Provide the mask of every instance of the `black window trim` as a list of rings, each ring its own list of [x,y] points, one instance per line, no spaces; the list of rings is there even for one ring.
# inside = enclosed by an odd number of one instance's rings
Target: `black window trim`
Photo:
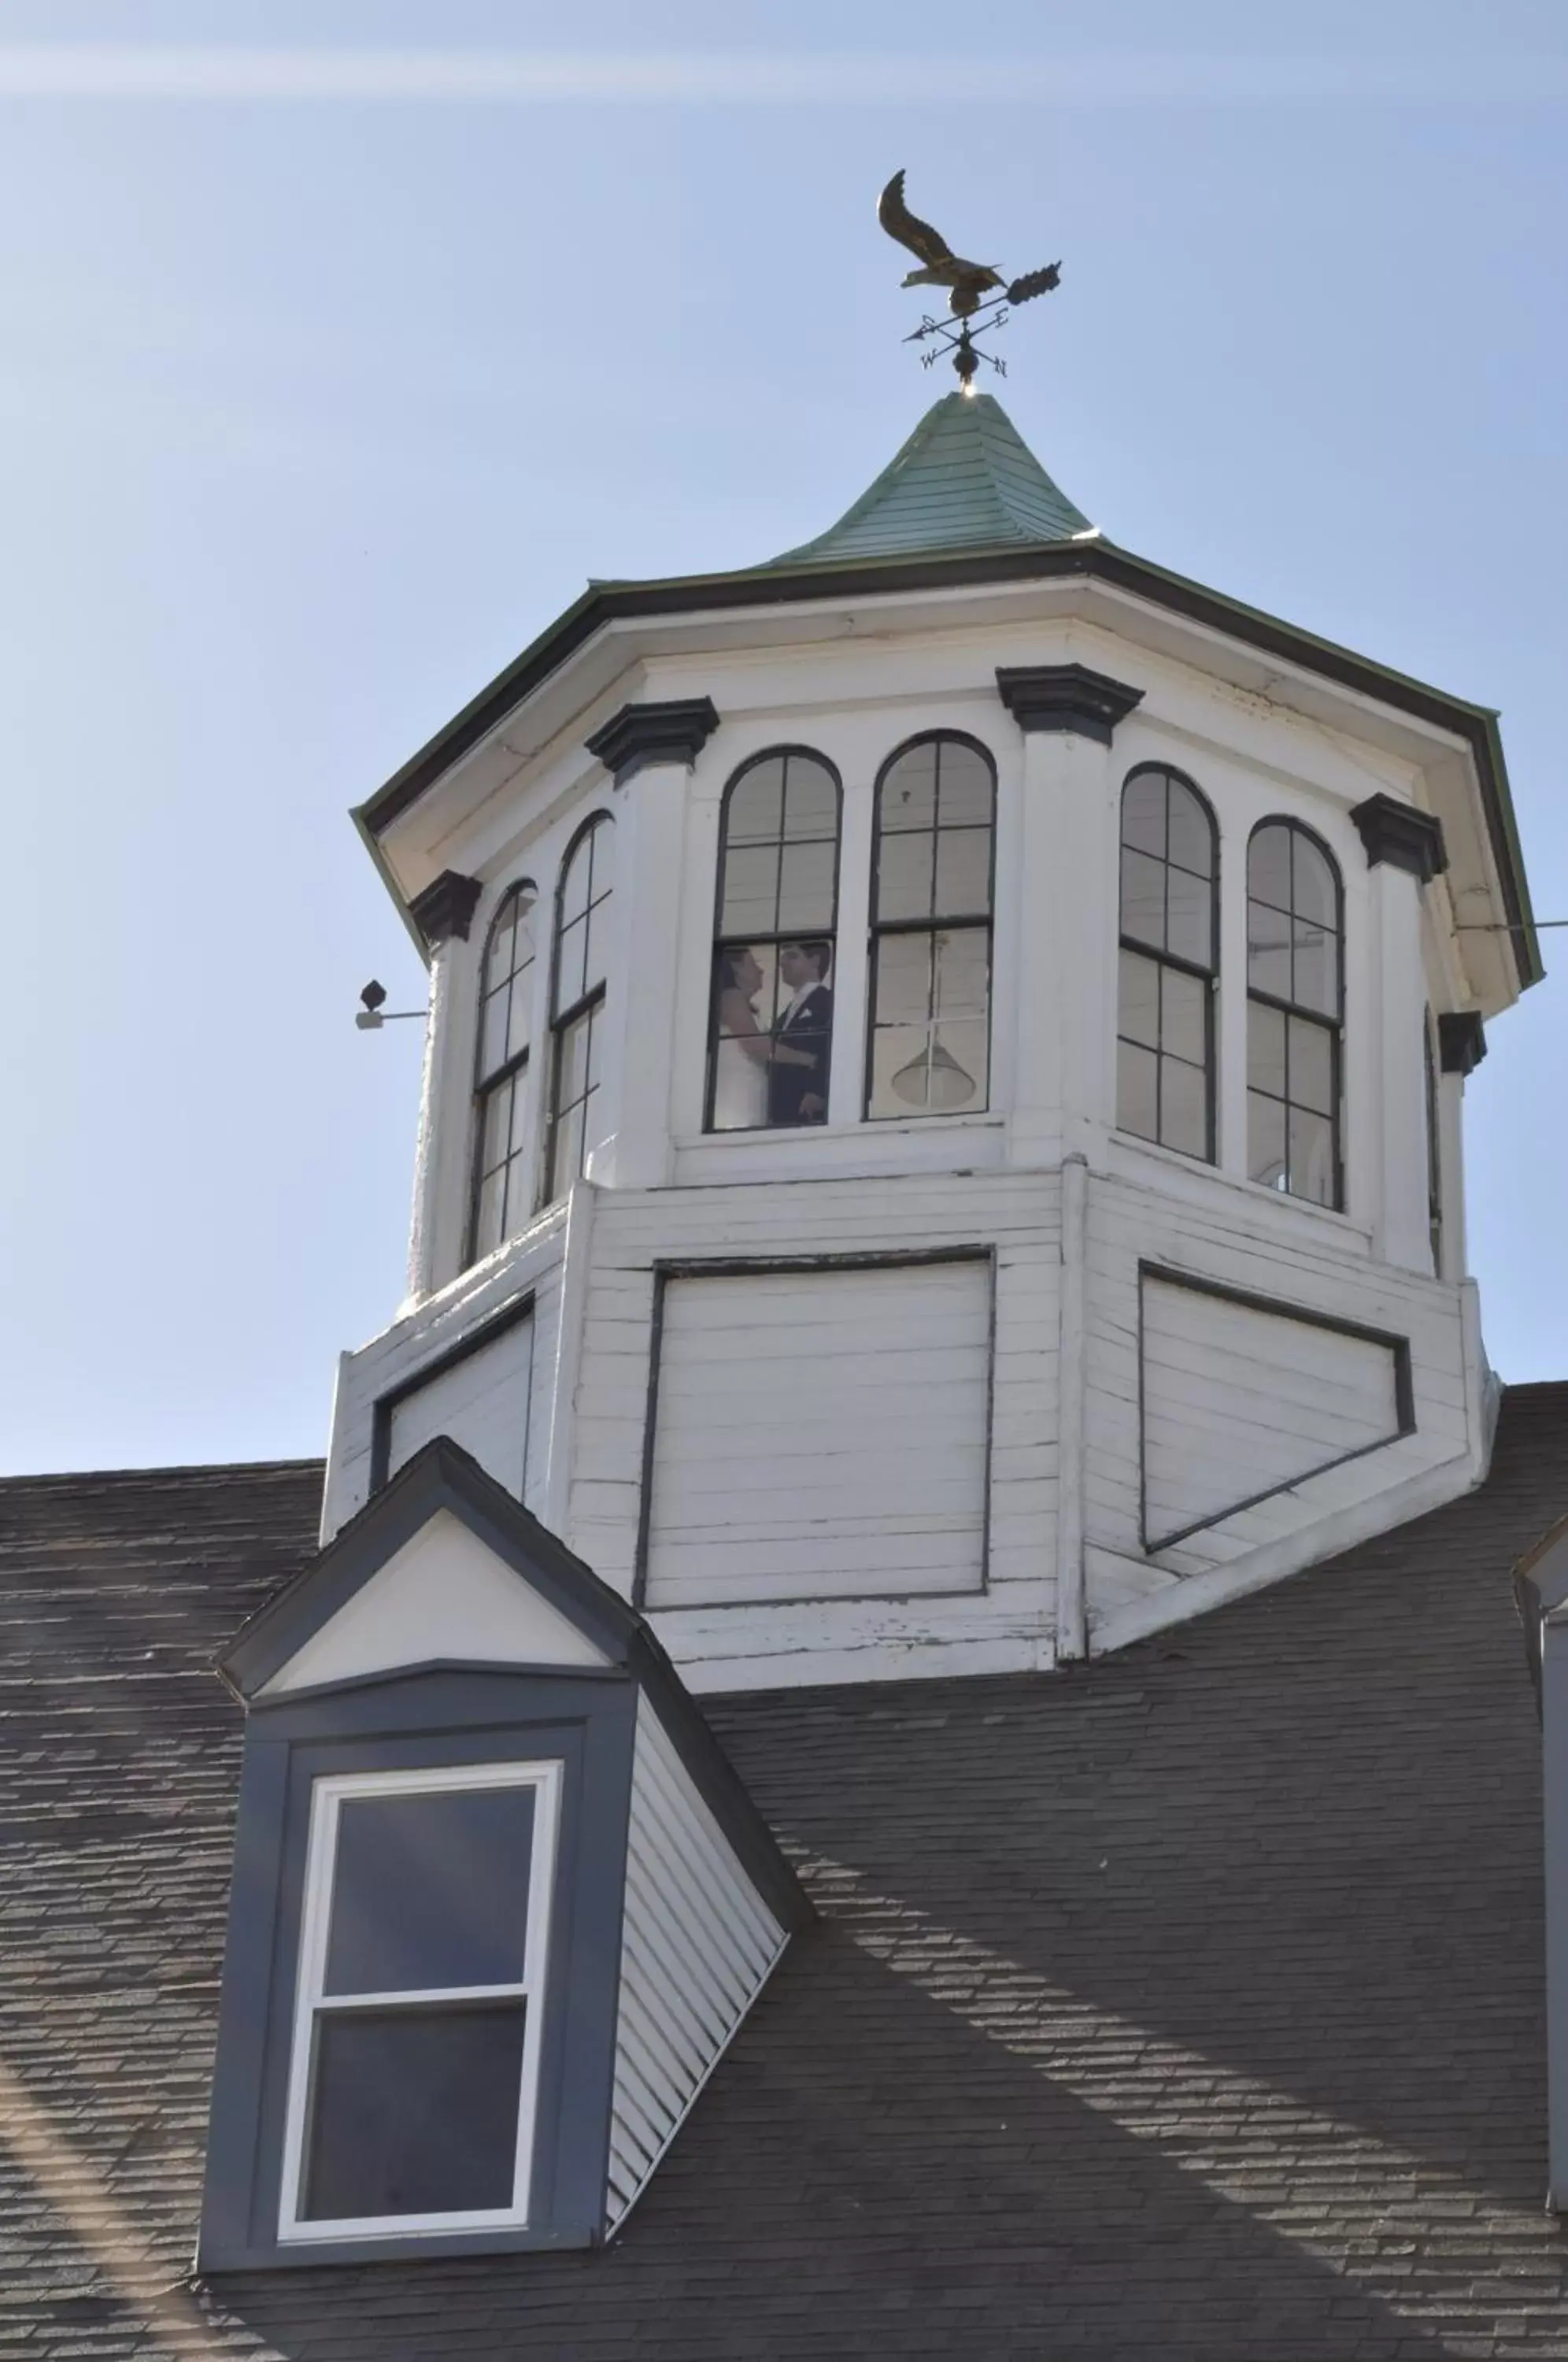
[[[1272,1193],[1341,1214],[1346,1210],[1343,1125],[1346,937],[1346,911],[1343,877],[1340,864],[1325,840],[1307,823],[1287,813],[1266,813],[1248,833],[1244,902],[1264,899],[1252,894],[1251,855],[1254,840],[1264,828],[1283,827],[1314,845],[1326,862],[1335,893],[1336,1007],[1332,1015],[1253,986],[1248,949],[1247,1000],[1314,1025],[1330,1036],[1331,1068],[1331,1148],[1333,1195],[1328,1205],[1290,1189]],[[1286,1094],[1282,1101],[1286,1112],[1286,1152],[1288,1157],[1288,1113],[1294,1103],[1289,1097],[1289,1022],[1285,1026]],[[1250,1120],[1249,1115],[1247,1166],[1251,1182]],[[1251,1027],[1249,1019],[1245,1047],[1250,1059]],[[1290,911],[1278,912],[1295,922],[1294,903]],[[1247,1094],[1253,1094],[1248,1064]]]
[[[993,1050],[994,1021],[996,867],[999,787],[999,765],[993,750],[970,732],[942,727],[918,732],[897,745],[878,767],[873,791],[869,884],[862,1120],[870,1122],[949,1121],[988,1113],[994,1098]],[[940,931],[984,926],[987,935],[986,995],[986,1097],[982,1108],[950,1110],[910,1110],[907,1115],[871,1115],[876,1040],[877,949],[882,936],[905,933],[934,935]],[[879,915],[882,802],[885,785],[895,765],[921,745],[960,744],[983,758],[992,784],[987,911],[971,915],[883,920]],[[940,800],[933,838],[940,835]],[[933,895],[936,891],[933,856]]]
[[[542,1169],[536,1207],[536,1212],[558,1200],[551,1186],[560,1114],[558,1103],[564,1036],[578,1019],[604,1006],[608,992],[608,973],[563,1010],[555,1009],[559,977],[565,884],[579,850],[600,826],[615,827],[615,815],[607,806],[600,806],[583,819],[569,841],[559,866],[553,902],[548,1008],[549,1049],[548,1099],[542,1131]],[[612,895],[621,889],[618,876],[611,889]],[[558,1196],[567,1195],[570,1181]]]
[[[729,936],[723,932],[729,815],[735,790],[748,774],[766,762],[793,756],[810,760],[830,774],[835,793],[832,914],[828,927],[810,932],[803,940],[828,942],[831,947],[830,972],[836,975],[844,824],[844,788],[840,768],[818,748],[798,742],[783,742],[767,746],[744,760],[726,781],[720,802],[710,965],[701,1131],[704,1137],[724,1139],[797,1130],[790,1126],[734,1127],[715,1132],[712,1121],[717,1079],[718,961],[726,951],[758,944],[802,941],[801,930]],[[833,1052],[830,1035],[829,1088],[832,1081]]]
[[[1162,1141],[1147,1142],[1142,1134],[1128,1132],[1126,1136],[1188,1157],[1189,1162],[1218,1165],[1218,1039],[1217,1009],[1220,981],[1222,844],[1217,813],[1208,795],[1189,775],[1174,765],[1153,759],[1135,764],[1123,778],[1118,803],[1118,950],[1145,958],[1157,966],[1168,966],[1205,984],[1205,1037],[1206,1149],[1201,1159]],[[1168,782],[1175,779],[1193,796],[1209,825],[1212,855],[1210,877],[1210,960],[1208,967],[1129,935],[1122,930],[1121,855],[1127,848],[1124,835],[1126,790],[1135,778],[1153,774],[1158,774],[1167,781],[1167,848],[1169,844]],[[1156,1052],[1156,1128],[1163,1102],[1163,1064],[1165,1054],[1162,1040]],[[1121,1033],[1120,978],[1117,1001],[1117,1041],[1145,1048]],[[1161,865],[1167,871],[1171,866],[1167,849]]]

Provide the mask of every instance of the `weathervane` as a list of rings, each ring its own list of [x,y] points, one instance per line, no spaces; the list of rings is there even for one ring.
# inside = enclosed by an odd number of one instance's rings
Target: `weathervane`
[[[905,340],[924,344],[939,339],[922,354],[922,365],[929,368],[945,352],[951,352],[964,394],[972,395],[978,362],[984,359],[999,375],[1006,375],[1005,363],[974,344],[973,331],[999,329],[1007,323],[1011,308],[1058,286],[1061,265],[1053,264],[1007,283],[996,269],[955,257],[939,232],[910,213],[903,197],[904,171],[901,168],[888,182],[878,201],[878,218],[886,232],[917,257],[923,267],[907,273],[901,285],[945,287],[949,292],[950,319],[927,316]]]

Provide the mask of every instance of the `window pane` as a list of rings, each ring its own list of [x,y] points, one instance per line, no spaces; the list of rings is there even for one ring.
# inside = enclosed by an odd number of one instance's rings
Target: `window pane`
[[[1332,1128],[1329,1118],[1292,1106],[1289,1116],[1289,1186],[1292,1193],[1325,1206],[1333,1206],[1336,1198]]]
[[[767,1123],[770,1036],[777,1011],[775,1003],[777,953],[773,944],[734,945],[717,953],[714,982],[711,1128],[718,1131],[760,1128]]]
[[[1171,780],[1169,790],[1169,859],[1177,866],[1209,878],[1212,877],[1214,847],[1213,831],[1208,813],[1195,794],[1179,780]]]
[[[1121,840],[1124,846],[1138,849],[1162,861],[1165,855],[1166,807],[1165,775],[1158,772],[1143,772],[1128,780],[1122,797]]]
[[[923,1025],[931,1012],[933,937],[922,932],[880,937],[876,947],[875,1001],[876,1022],[880,1026],[908,1023]]]
[[[534,965],[530,960],[518,968],[513,976],[510,988],[506,1055],[512,1057],[517,1055],[528,1043],[532,1017],[532,999],[534,989]]]
[[[1208,881],[1174,866],[1167,870],[1167,950],[1207,969],[1212,966],[1214,955],[1211,888]]]
[[[563,1110],[582,1097],[590,1086],[591,1078],[589,1068],[592,1011],[588,1011],[569,1024],[560,1033],[558,1054],[557,1080],[557,1107]]]
[[[756,848],[732,849],[725,859],[720,927],[724,935],[772,933],[776,923],[779,853],[775,845]]]
[[[938,932],[933,941],[933,1011],[947,1021],[967,1016],[985,1020],[988,1011],[989,930],[975,928]]]
[[[1281,1102],[1250,1091],[1248,1095],[1248,1172],[1252,1179],[1280,1189],[1286,1187],[1285,1130],[1286,1109]]]
[[[1165,948],[1165,894],[1167,873],[1165,864],[1136,850],[1123,850],[1121,856],[1121,932],[1124,936],[1157,948]]]
[[[590,890],[591,834],[580,839],[569,863],[561,886],[559,913],[562,926],[580,916],[587,907]]]
[[[525,2008],[519,2003],[427,2009],[371,2009],[322,2014],[317,2020],[313,2095],[302,2217],[315,2222],[497,2209],[511,2205],[514,2186]]]
[[[1286,1020],[1282,1012],[1254,1002],[1249,1005],[1247,1015],[1248,1080],[1250,1087],[1283,1098],[1286,1091],[1285,1049]]]
[[[587,915],[582,915],[562,931],[559,942],[555,998],[555,1013],[573,1005],[582,995],[588,930]]]
[[[988,913],[990,907],[991,840],[989,830],[966,829],[951,832],[944,830],[938,836],[935,900],[935,914],[958,917]]]
[[[610,928],[610,907],[607,900],[591,906],[584,928],[584,942],[582,991],[590,991],[603,984],[606,977]]]
[[[548,1194],[553,1198],[562,1197],[580,1173],[583,1151],[584,1104],[580,1101],[562,1114],[555,1128]]]
[[[831,927],[834,917],[835,844],[829,841],[785,845],[781,855],[778,930],[815,931]]]
[[[481,1078],[492,1072],[506,1060],[509,1006],[509,989],[503,987],[488,997],[482,1005],[480,1069]]]
[[[816,839],[837,840],[837,790],[835,781],[826,767],[810,757],[793,756],[789,758],[784,833],[791,840]]]
[[[878,805],[879,827],[884,833],[933,828],[936,815],[936,776],[937,748],[931,743],[912,749],[900,758],[884,780]]]
[[[1159,967],[1155,962],[1124,951],[1120,955],[1120,1002],[1119,1029],[1121,1034],[1151,1047],[1158,1047]]]
[[[1297,831],[1293,834],[1293,907],[1298,915],[1332,933],[1336,929],[1338,900],[1333,874],[1325,854],[1314,842]]]
[[[1248,895],[1282,910],[1290,909],[1291,831],[1282,823],[1269,823],[1259,826],[1251,838],[1248,855]]]
[[[1154,1053],[1123,1041],[1118,1041],[1117,1123],[1122,1130],[1150,1141],[1157,1138],[1158,1062]]]
[[[973,748],[945,741],[940,748],[938,818],[944,829],[957,825],[989,825],[992,818],[993,789],[989,765]]]
[[[771,757],[746,773],[735,783],[728,800],[725,815],[725,843],[730,848],[777,842],[782,826],[784,758]]]
[[[613,824],[607,817],[595,823],[584,844],[591,866],[590,901],[602,900],[611,891],[614,883],[615,837]]]
[[[1319,1010],[1329,1015],[1338,1014],[1338,945],[1334,935],[1313,922],[1297,920],[1295,924],[1295,955],[1292,998],[1299,1005]]]
[[[1286,1000],[1291,995],[1290,922],[1285,915],[1257,901],[1249,900],[1247,918],[1248,942],[1248,983],[1251,988]]]
[[[508,1169],[503,1165],[487,1175],[481,1184],[476,1218],[474,1253],[476,1259],[484,1257],[498,1244],[504,1234],[504,1214]]]
[[[1290,1096],[1293,1102],[1328,1117],[1333,1114],[1333,1075],[1332,1037],[1328,1029],[1295,1017],[1289,1021]]]
[[[1161,1088],[1161,1138],[1163,1144],[1201,1160],[1209,1155],[1207,1076],[1202,1069],[1166,1056],[1162,1062]]]
[[[517,1982],[522,1977],[535,1803],[531,1786],[348,1798],[340,1805],[324,1992],[334,1995]]]
[[[883,921],[925,917],[932,914],[933,878],[933,839],[929,833],[899,836],[884,834],[879,844],[877,890],[877,916]]]
[[[1161,1048],[1200,1068],[1207,1064],[1207,1016],[1209,988],[1201,980],[1167,966],[1161,974]]]

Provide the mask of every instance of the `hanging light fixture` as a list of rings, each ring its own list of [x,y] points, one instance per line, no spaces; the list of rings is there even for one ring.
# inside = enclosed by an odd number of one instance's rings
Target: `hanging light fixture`
[[[974,1079],[938,1040],[926,1053],[922,1053],[893,1074],[890,1087],[902,1099],[915,1108],[950,1112],[974,1097],[976,1087]]]

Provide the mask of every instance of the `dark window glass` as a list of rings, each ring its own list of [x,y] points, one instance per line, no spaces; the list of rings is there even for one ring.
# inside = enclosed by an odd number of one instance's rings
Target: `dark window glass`
[[[522,1981],[535,1801],[531,1787],[516,1787],[345,1798],[339,1810],[324,1990],[329,1996],[516,1983]]]
[[[525,1211],[527,1195],[524,1137],[525,1082],[535,977],[536,889],[526,879],[511,887],[500,903],[487,937],[481,969],[476,1076],[476,1164],[469,1259],[486,1255],[518,1225]]]
[[[874,868],[867,1115],[872,1118],[977,1112],[988,1107],[995,778],[989,756],[967,740],[944,734],[916,742],[893,758],[878,782]]]
[[[730,784],[723,806],[709,1060],[707,1127],[713,1131],[780,1128],[825,1121],[830,1076],[839,812],[838,778],[821,758],[801,750],[781,750],[750,763]]]
[[[320,2012],[316,2021],[313,2110],[301,2215],[305,2220],[327,2222],[508,2208],[514,2190],[525,2012],[523,2001]]]
[[[1248,1168],[1252,1179],[1335,1209],[1343,1204],[1341,1131],[1343,947],[1342,900],[1338,872],[1325,848],[1297,822],[1278,820],[1263,822],[1253,833],[1248,854]]]
[[[1120,902],[1120,969],[1117,1120],[1121,1130],[1209,1162],[1214,1156],[1213,1000],[1218,967],[1217,843],[1213,818],[1191,783],[1165,767],[1145,767],[1129,775],[1122,795]]]
[[[551,1007],[551,1088],[546,1158],[546,1195],[550,1200],[563,1195],[582,1171],[589,1153],[601,1137],[598,1100],[603,1010],[607,982],[610,911],[614,859],[614,827],[608,814],[598,814],[580,833],[566,862],[558,893]]]

